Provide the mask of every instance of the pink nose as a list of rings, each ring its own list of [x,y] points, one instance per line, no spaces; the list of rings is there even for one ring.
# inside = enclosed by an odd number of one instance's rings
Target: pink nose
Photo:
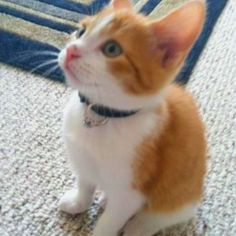
[[[75,45],[71,45],[73,46],[69,46],[66,50],[66,54],[65,65],[68,69],[69,62],[70,63],[73,59],[78,58],[81,56],[79,48],[78,49]]]

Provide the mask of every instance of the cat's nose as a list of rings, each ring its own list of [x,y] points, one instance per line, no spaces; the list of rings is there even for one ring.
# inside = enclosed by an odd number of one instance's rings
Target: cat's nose
[[[67,68],[69,64],[73,59],[78,58],[82,55],[81,54],[79,48],[74,45],[69,46],[66,50],[66,55],[65,64]]]

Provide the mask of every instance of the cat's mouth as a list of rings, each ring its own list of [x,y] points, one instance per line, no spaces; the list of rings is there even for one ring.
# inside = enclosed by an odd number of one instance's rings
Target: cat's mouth
[[[89,82],[88,79],[90,76],[88,72],[85,68],[80,68],[80,70],[74,70],[74,68],[72,67],[66,67],[65,66],[64,71],[68,80],[74,84],[79,86],[94,87],[100,87],[98,86],[100,85],[95,82],[90,80]]]

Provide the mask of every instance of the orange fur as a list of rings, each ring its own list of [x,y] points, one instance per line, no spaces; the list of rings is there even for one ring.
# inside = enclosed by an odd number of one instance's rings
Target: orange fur
[[[188,203],[198,202],[202,194],[203,182],[205,171],[205,164],[206,148],[203,125],[197,111],[197,109],[191,96],[183,89],[173,84],[169,90],[167,96],[166,103],[162,108],[161,114],[166,120],[161,136],[155,137],[155,130],[150,137],[146,138],[138,148],[137,153],[138,157],[134,165],[135,179],[134,186],[142,192],[147,198],[147,210],[158,211],[173,211]]]

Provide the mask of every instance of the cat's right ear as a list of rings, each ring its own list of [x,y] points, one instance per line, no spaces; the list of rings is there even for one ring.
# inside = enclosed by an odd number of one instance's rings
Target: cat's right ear
[[[130,9],[132,8],[132,4],[130,0],[112,0],[110,4],[114,9]]]

